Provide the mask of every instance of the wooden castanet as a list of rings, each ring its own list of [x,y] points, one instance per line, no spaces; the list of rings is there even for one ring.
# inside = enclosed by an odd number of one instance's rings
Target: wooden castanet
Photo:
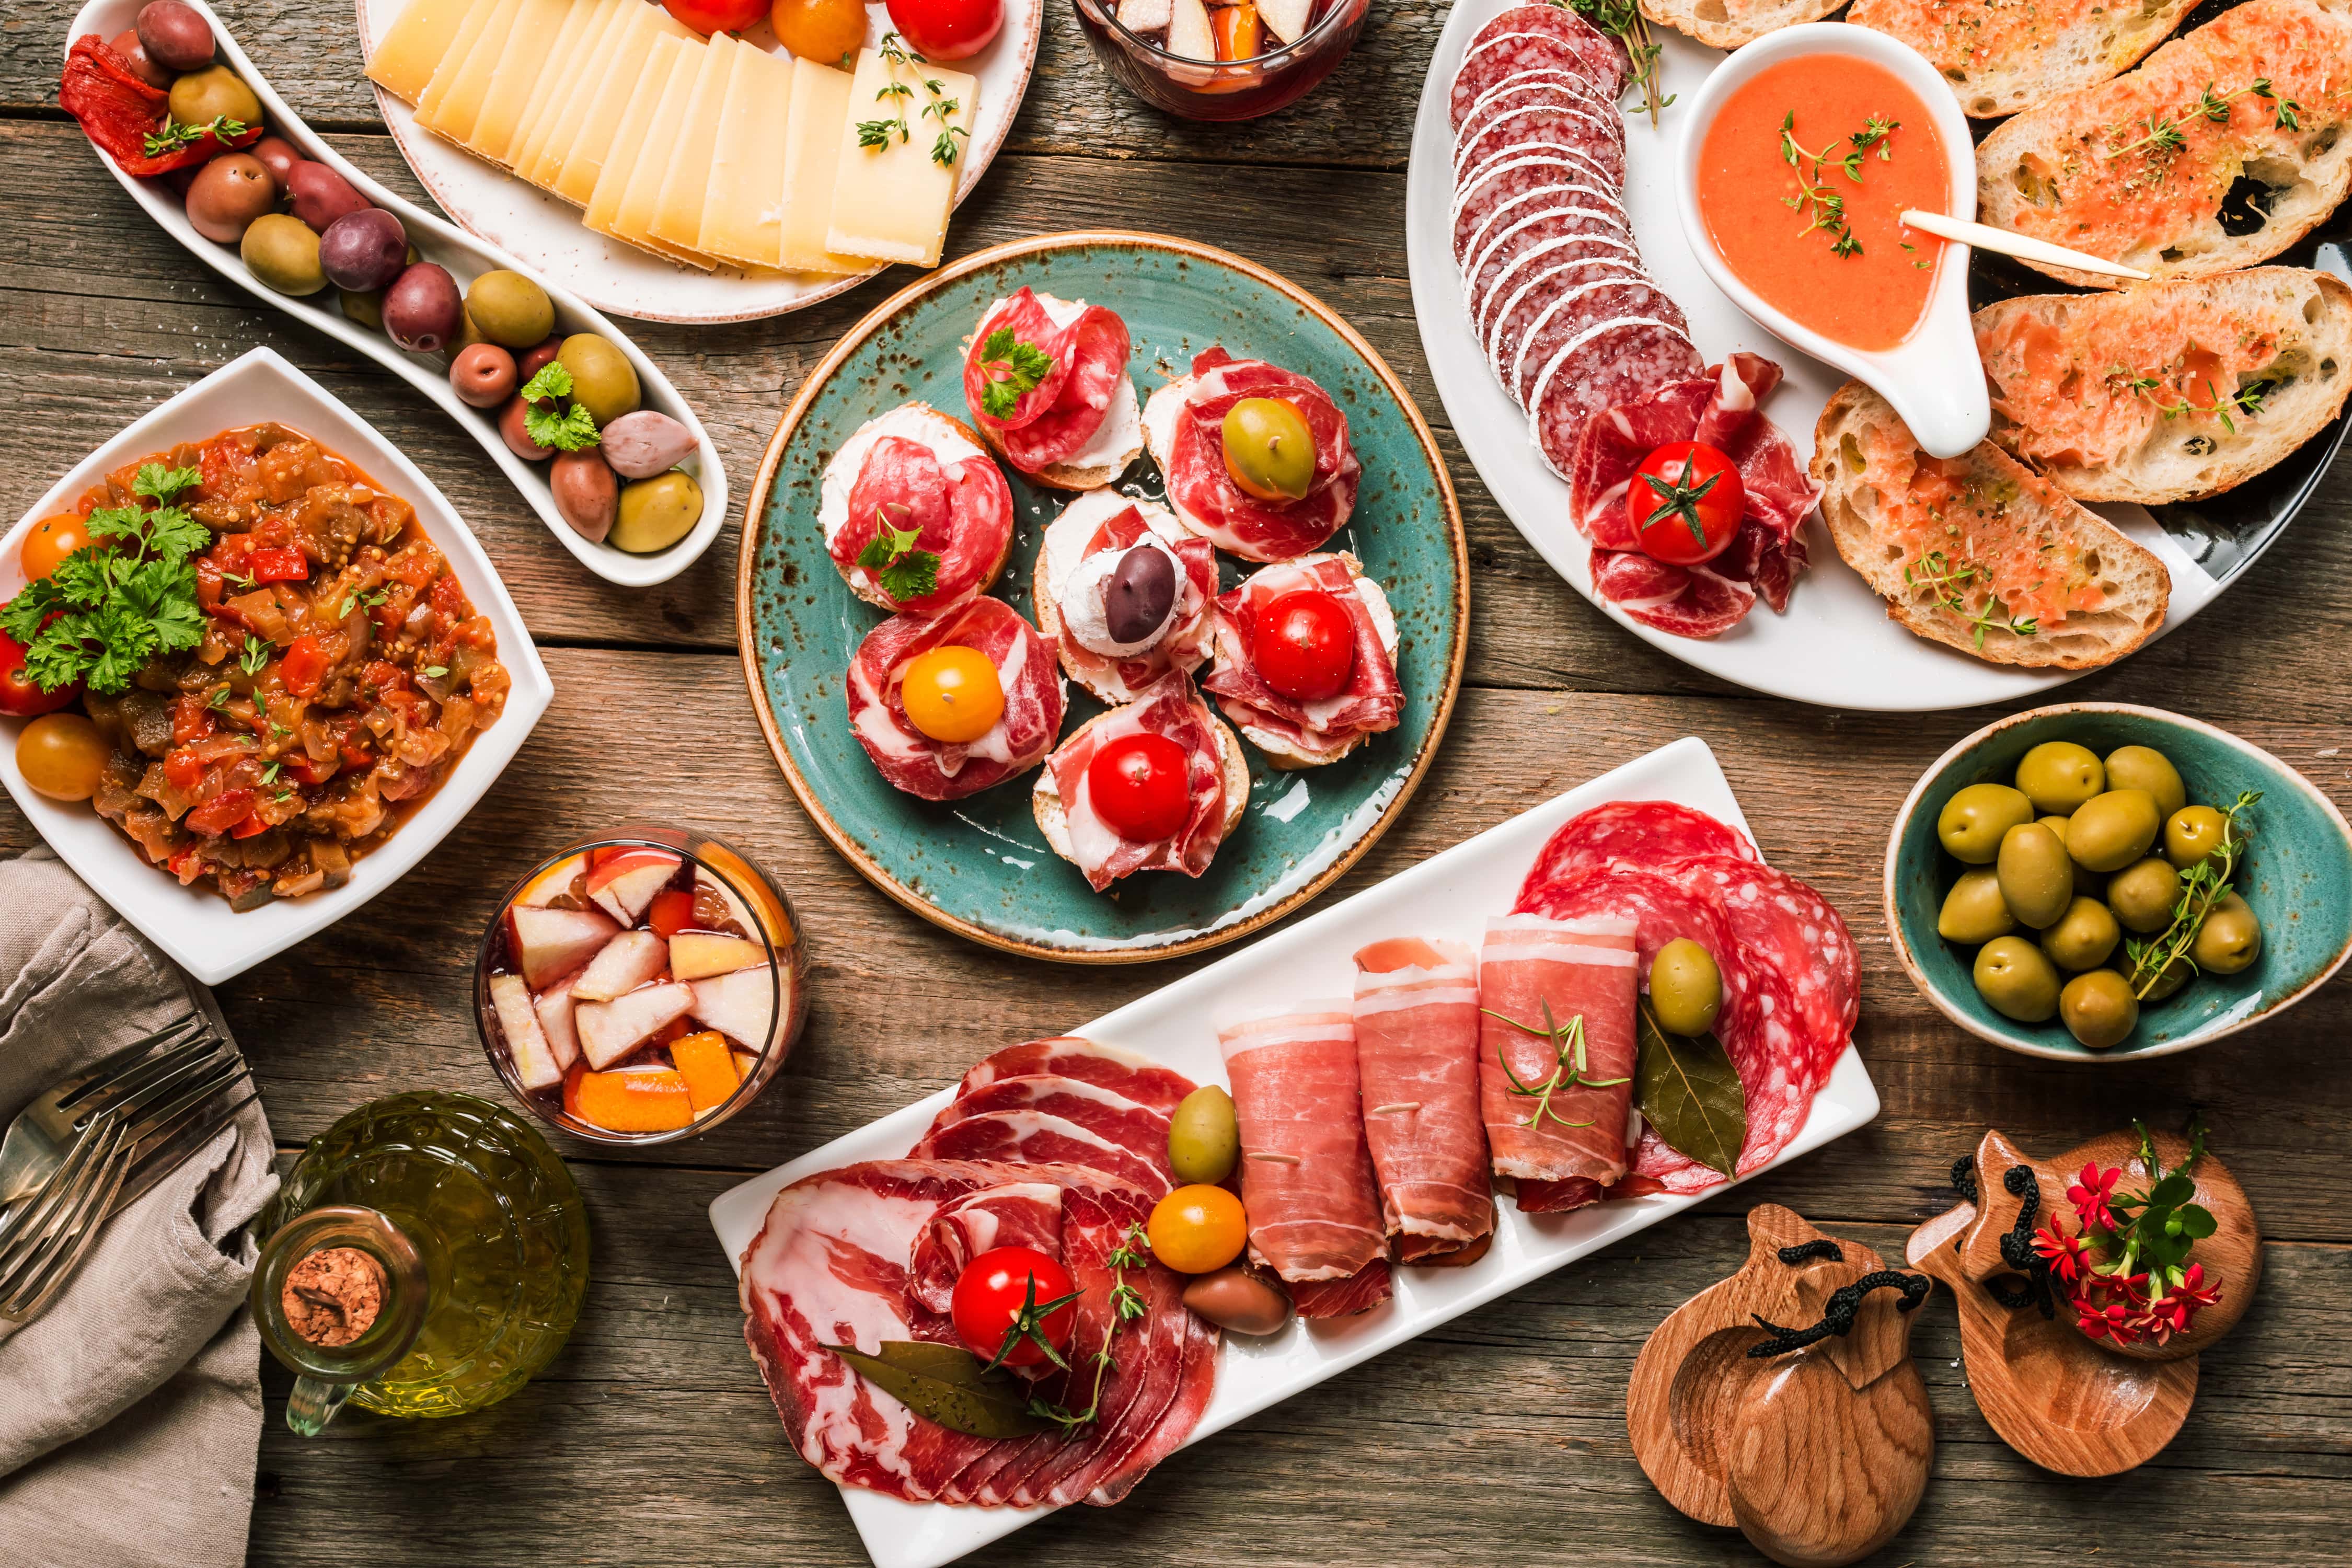
[[[1628,1389],[1627,1417],[1633,1449],[1645,1472],[1671,1505],[1705,1523],[1738,1528],[1766,1556],[1794,1568],[1834,1568],[1869,1555],[1900,1530],[1921,1500],[1932,1459],[1935,1434],[1926,1388],[1907,1352],[1912,1294],[1863,1293],[1856,1301],[1839,1293],[1885,1268],[1879,1255],[1858,1244],[1827,1237],[1791,1210],[1767,1204],[1749,1212],[1749,1257],[1738,1273],[1685,1302],[1651,1334],[1637,1361]],[[1752,1351],[1794,1339],[1786,1352],[1759,1357]],[[1757,1320],[1789,1331],[1777,1336]]]

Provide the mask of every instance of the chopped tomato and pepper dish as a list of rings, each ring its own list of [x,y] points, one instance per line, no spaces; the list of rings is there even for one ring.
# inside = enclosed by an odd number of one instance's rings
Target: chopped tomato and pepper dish
[[[411,506],[298,430],[262,423],[152,455],[110,473],[71,512],[39,524],[24,547],[26,586],[0,612],[0,713],[33,717],[18,738],[17,759],[31,787],[60,799],[86,799],[185,886],[208,879],[236,910],[344,884],[356,857],[390,837],[404,813],[445,779],[476,732],[499,717],[509,686],[489,620],[477,612]]]

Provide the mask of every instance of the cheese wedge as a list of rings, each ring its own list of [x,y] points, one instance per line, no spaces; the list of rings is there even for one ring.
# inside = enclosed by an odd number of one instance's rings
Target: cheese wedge
[[[861,258],[831,253],[826,247],[842,145],[846,132],[852,78],[850,74],[795,58],[787,120],[780,208],[780,243],[777,264],[786,270],[834,274],[854,274],[871,270],[873,264]]]
[[[549,188],[559,197],[587,207],[601,185],[601,175],[616,141],[616,133],[652,62],[657,38],[684,39],[661,29],[667,12],[635,0],[627,0],[631,12],[615,38],[603,76],[583,79],[595,82],[592,96],[583,92],[581,112],[559,169],[551,170]],[[653,83],[655,98],[658,96],[665,77]],[[635,142],[623,143],[633,159]]]
[[[647,228],[652,237],[668,247],[692,251],[699,239],[721,113],[735,57],[749,47],[724,32],[713,34],[702,58],[700,72],[687,106]]]
[[[476,0],[469,5],[423,90],[414,101],[418,119],[436,111],[449,91],[497,6],[496,0]]]
[[[499,58],[505,51],[521,0],[494,0],[493,7],[479,34],[454,78],[448,92],[435,108],[420,110],[418,122],[462,146],[470,137]]]
[[[824,244],[830,252],[929,267],[937,266],[968,142],[978,85],[975,78],[935,66],[895,62],[878,49],[860,54],[850,87],[833,206]],[[861,145],[860,125],[887,121],[878,144]]]
[[[509,160],[515,174],[529,178],[564,106],[586,94],[587,83],[580,74],[609,32],[624,0],[580,0],[572,14],[579,21],[551,57],[519,124]]]
[[[573,13],[587,10],[586,0],[520,0],[507,47],[496,66],[467,144],[474,152],[489,160],[506,166],[518,122]]]
[[[694,247],[704,253],[748,266],[772,268],[780,266],[782,244],[782,194],[794,72],[790,59],[748,46],[735,50],[711,158],[700,231]]]
[[[415,105],[444,58],[450,52],[458,30],[469,12],[487,9],[487,0],[409,0],[367,63],[366,75],[396,98]]]
[[[676,145],[701,79],[701,67],[712,49],[707,43],[682,42],[677,47],[683,52],[673,68],[650,121],[607,232],[625,242],[709,269],[710,262],[657,239],[651,232],[651,223],[658,208],[661,193],[672,167]]]
[[[604,130],[612,155],[604,158],[586,205],[584,222],[589,228],[609,235],[646,132],[672,74],[683,57],[684,41],[667,37],[656,37],[630,90],[625,109]]]

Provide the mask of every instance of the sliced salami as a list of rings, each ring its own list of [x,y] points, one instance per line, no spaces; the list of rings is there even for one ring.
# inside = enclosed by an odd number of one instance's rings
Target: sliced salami
[[[1638,313],[1664,297],[1646,275],[1622,260],[1584,259],[1559,264],[1521,286],[1514,302],[1497,315],[1495,331],[1486,346],[1491,363],[1504,373],[1506,388],[1517,398],[1525,391],[1523,365],[1532,342],[1546,329],[1559,332],[1562,321],[1583,321]]]
[[[1549,209],[1570,208],[1591,214],[1598,230],[1632,237],[1627,216],[1614,193],[1581,172],[1567,153],[1529,153],[1492,167],[1478,182],[1459,193],[1449,218],[1454,255],[1467,280],[1473,279],[1491,243],[1527,219]]]
[[[1629,230],[1619,214],[1577,195],[1544,193],[1544,204],[1497,215],[1464,270],[1465,296],[1475,305],[1491,296],[1495,279],[1521,251],[1556,238],[1582,237],[1620,242],[1629,255],[1637,256]]]
[[[1140,870],[1172,870],[1196,879],[1206,871],[1223,839],[1228,809],[1218,724],[1185,671],[1171,670],[1137,695],[1136,700],[1109,710],[1078,729],[1045,760],[1046,777],[1038,784],[1062,809],[1059,826],[1046,822],[1049,842],[1081,869],[1097,892]],[[1157,735],[1176,743],[1187,763],[1189,807],[1178,831],[1160,840],[1138,841],[1124,837],[1098,812],[1092,795],[1091,764],[1105,746],[1138,734]]]
[[[1565,5],[1530,5],[1506,8],[1479,28],[1466,47],[1455,93],[1460,94],[1463,76],[1484,77],[1490,82],[1520,68],[1553,64],[1583,70],[1612,101],[1625,85],[1631,65],[1622,48]],[[1455,123],[1477,94],[1454,103]]]
[[[1686,566],[1659,562],[1643,552],[1594,550],[1591,566],[1596,593],[1636,621],[1674,636],[1702,639],[1721,636],[1736,627],[1753,606],[1758,592],[1750,583],[1730,578],[1706,565]]]
[[[1475,126],[1482,111],[1515,91],[1534,86],[1548,86],[1559,89],[1598,110],[1617,112],[1616,101],[1605,96],[1579,63],[1572,68],[1558,64],[1528,67],[1490,79],[1450,121],[1458,139],[1465,127]]]
[[[1582,813],[1554,831],[1525,880],[1520,894],[1521,909],[1548,884],[1570,880],[1585,873],[1624,861],[1639,868],[1663,871],[1683,861],[1707,856],[1727,856],[1748,861],[1761,859],[1751,841],[1741,832],[1708,814],[1669,801],[1612,801]]]
[[[1507,313],[1528,299],[1537,280],[1566,264],[1581,261],[1602,262],[1637,273],[1641,272],[1639,254],[1630,239],[1606,235],[1555,234],[1523,239],[1489,261],[1481,293],[1472,307],[1473,325],[1492,358],[1496,332]]]
[[[1608,161],[1591,151],[1589,143],[1557,138],[1539,138],[1534,141],[1516,142],[1483,153],[1477,160],[1458,172],[1454,196],[1449,203],[1449,224],[1471,193],[1485,183],[1488,175],[1507,165],[1556,167],[1562,183],[1586,187],[1605,199],[1605,205],[1622,211],[1622,187],[1607,175]],[[1523,160],[1547,159],[1545,165],[1531,165]]]
[[[1652,320],[1686,333],[1685,321],[1677,304],[1648,278],[1585,279],[1555,294],[1528,320],[1508,359],[1496,358],[1507,387],[1524,407],[1534,408],[1542,394],[1540,381],[1546,366],[1595,328],[1613,322]],[[1581,351],[1588,359],[1606,352],[1609,339],[1605,333]]]
[[[1675,874],[1686,887],[1711,890],[1726,909],[1736,940],[1788,980],[1813,1072],[1806,1088],[1819,1088],[1842,1055],[1859,1015],[1858,954],[1849,930],[1838,912],[1809,885],[1761,863],[1719,855],[1696,858],[1675,868]]]
[[[1587,327],[1551,353],[1533,380],[1528,400],[1532,437],[1547,464],[1564,479],[1570,474],[1578,437],[1592,414],[1646,394],[1664,382],[1686,378],[1701,368],[1701,359],[1679,321],[1654,315],[1600,322]]]
[[[1251,742],[1295,763],[1319,764],[1342,757],[1370,734],[1393,729],[1401,721],[1404,699],[1394,667],[1395,629],[1383,592],[1365,576],[1353,555],[1342,552],[1308,556],[1256,573],[1217,600],[1216,663],[1202,684]],[[1327,592],[1347,610],[1354,632],[1355,658],[1346,686],[1331,698],[1302,702],[1277,692],[1258,670],[1254,647],[1257,615],[1282,595],[1304,590]]]
[[[1612,191],[1622,188],[1624,174],[1624,148],[1620,131],[1580,106],[1528,104],[1504,110],[1490,118],[1475,134],[1457,146],[1454,168],[1459,175],[1497,151],[1543,142],[1559,142],[1586,153],[1600,165]]]

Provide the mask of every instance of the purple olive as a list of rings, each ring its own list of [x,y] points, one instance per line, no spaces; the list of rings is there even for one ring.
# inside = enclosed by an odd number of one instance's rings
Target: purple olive
[[[551,336],[541,343],[522,353],[519,358],[519,374],[523,383],[527,384],[544,366],[557,358],[562,341],[560,337]]]
[[[179,0],[153,0],[138,13],[134,29],[150,59],[173,73],[194,72],[211,65],[215,58],[215,37],[210,25],[194,8]]]
[[[370,205],[341,174],[320,163],[297,163],[288,173],[288,192],[293,215],[320,235],[337,219],[348,214],[367,209]]]
[[[691,431],[677,420],[654,410],[641,409],[619,417],[604,427],[599,440],[606,460],[617,473],[630,479],[647,479],[667,471],[694,453],[698,444]]]
[[[530,406],[519,394],[509,399],[499,415],[499,423],[500,434],[511,451],[529,461],[541,461],[553,455],[557,448],[540,445],[528,433],[526,416]]]
[[[403,225],[394,214],[371,206],[341,216],[331,223],[320,237],[320,261],[329,281],[341,289],[364,292],[385,288],[405,269],[408,244]]]
[[[1131,645],[1150,637],[1165,621],[1175,602],[1176,580],[1171,557],[1161,550],[1145,547],[1129,549],[1114,570],[1105,590],[1106,628],[1111,640]]]
[[[414,353],[438,353],[457,335],[462,318],[462,298],[452,276],[436,263],[422,262],[405,268],[385,290],[382,310],[385,331],[400,346]]]
[[[245,150],[268,168],[279,195],[287,194],[293,168],[306,161],[288,140],[275,136],[264,136]]]
[[[135,76],[149,86],[161,89],[168,89],[174,74],[155,63],[140,40],[135,30],[126,29],[110,40],[110,47],[121,57]]]
[[[466,345],[452,360],[449,380],[459,398],[473,407],[496,407],[515,394],[518,384],[518,374],[512,353],[499,345],[482,342]]]
[[[594,447],[559,453],[550,469],[551,492],[559,512],[575,531],[593,542],[604,543],[618,513],[619,483],[613,470]]]
[[[265,165],[247,153],[232,153],[216,156],[202,165],[185,197],[185,211],[191,224],[204,237],[225,244],[236,244],[254,219],[275,209],[275,190]]]

